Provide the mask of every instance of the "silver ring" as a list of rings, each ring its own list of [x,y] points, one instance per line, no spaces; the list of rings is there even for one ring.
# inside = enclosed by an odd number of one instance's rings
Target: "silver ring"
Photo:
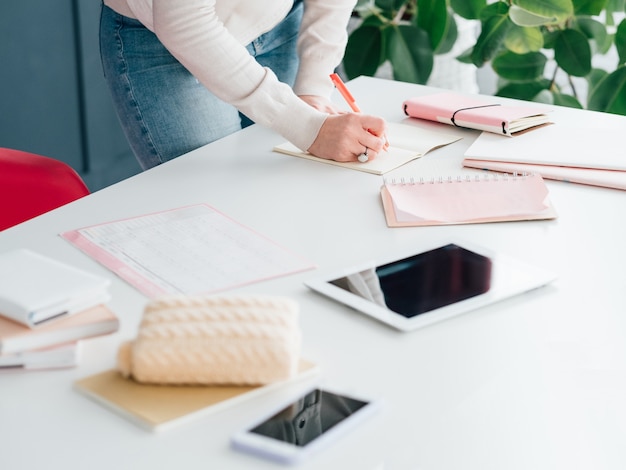
[[[366,146],[365,149],[364,153],[360,155],[357,157],[359,162],[364,163],[368,161],[369,159],[368,154],[368,150],[369,150]]]

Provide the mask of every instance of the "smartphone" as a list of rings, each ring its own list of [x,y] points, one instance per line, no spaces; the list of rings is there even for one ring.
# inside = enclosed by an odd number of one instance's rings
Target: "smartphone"
[[[359,397],[341,392],[319,388],[314,388],[283,404],[278,411],[273,411],[232,437],[231,442],[233,448],[284,463],[292,464],[297,463],[331,442],[369,416],[379,408],[381,400]]]

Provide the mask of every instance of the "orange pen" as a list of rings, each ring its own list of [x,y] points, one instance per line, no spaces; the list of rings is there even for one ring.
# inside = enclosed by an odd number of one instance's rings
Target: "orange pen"
[[[356,102],[354,98],[347,88],[345,84],[337,73],[333,73],[329,76],[335,86],[352,110],[352,111],[356,113],[360,113],[361,111]],[[385,150],[389,147],[389,143],[386,135],[381,136],[385,139],[385,144],[384,148]],[[370,130],[369,132],[373,134]]]
[[[360,113],[361,111],[357,105],[354,98],[345,85],[341,78],[337,73],[332,73],[330,77],[335,86],[350,107],[353,112]]]

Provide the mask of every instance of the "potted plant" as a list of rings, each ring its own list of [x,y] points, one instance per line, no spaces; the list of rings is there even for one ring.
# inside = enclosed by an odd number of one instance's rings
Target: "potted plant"
[[[383,63],[390,62],[395,80],[425,84],[433,70],[433,56],[449,52],[457,38],[456,17],[477,21],[480,31],[474,44],[456,59],[480,67],[490,64],[498,78],[497,95],[626,115],[626,0],[508,0],[504,1],[470,0],[359,0],[354,12],[362,21],[350,34],[343,64],[348,79],[363,75],[373,76]],[[609,51],[616,53],[615,66],[610,71],[594,67],[591,60],[595,54],[605,54]],[[586,89],[586,100],[582,100],[576,81],[582,79]]]

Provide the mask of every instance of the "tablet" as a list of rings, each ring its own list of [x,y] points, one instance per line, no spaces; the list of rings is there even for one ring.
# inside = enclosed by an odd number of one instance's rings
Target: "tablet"
[[[461,314],[545,285],[556,279],[552,273],[501,253],[489,249],[464,242],[449,241],[441,244],[423,246],[418,250],[398,256],[368,262],[323,275],[305,282],[309,288],[402,331],[411,331]]]

